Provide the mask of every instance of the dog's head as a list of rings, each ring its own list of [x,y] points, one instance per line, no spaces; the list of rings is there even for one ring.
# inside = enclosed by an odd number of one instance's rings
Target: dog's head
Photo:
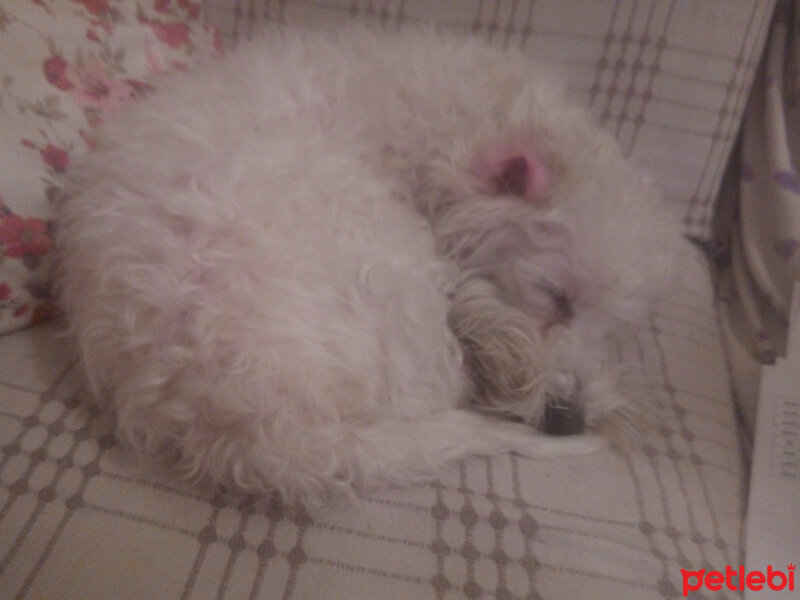
[[[537,319],[543,331],[580,320],[582,329],[608,330],[620,321],[640,321],[655,291],[662,289],[674,260],[671,254],[680,236],[666,215],[659,196],[640,171],[623,158],[614,139],[591,124],[584,114],[557,110],[551,114],[479,132],[466,141],[442,152],[430,169],[424,170],[420,197],[431,220],[440,250],[457,261],[462,268],[492,281],[506,300]]]

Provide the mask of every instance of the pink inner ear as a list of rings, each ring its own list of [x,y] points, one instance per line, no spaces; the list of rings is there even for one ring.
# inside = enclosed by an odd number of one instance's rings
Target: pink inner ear
[[[546,203],[551,180],[551,173],[549,167],[536,151],[521,144],[507,143],[498,143],[487,148],[474,159],[471,165],[472,174],[477,178],[482,191],[494,195],[510,195],[520,197],[539,207]]]

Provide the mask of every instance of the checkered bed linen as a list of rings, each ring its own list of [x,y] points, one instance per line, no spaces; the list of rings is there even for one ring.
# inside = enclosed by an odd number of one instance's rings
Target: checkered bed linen
[[[0,598],[77,600],[208,599],[314,600],[351,599],[409,600],[470,598],[629,599],[679,598],[682,568],[715,568],[741,564],[741,525],[744,507],[745,472],[705,266],[697,255],[687,265],[684,281],[633,343],[617,348],[621,358],[642,360],[663,415],[641,451],[618,455],[606,451],[583,457],[537,461],[511,455],[491,459],[475,458],[455,466],[438,482],[409,489],[388,490],[363,497],[353,506],[337,506],[309,515],[268,500],[199,492],[175,484],[163,475],[150,473],[115,444],[107,414],[85,402],[75,362],[51,322],[0,339]]]
[[[52,323],[0,338],[0,597],[68,600],[206,598],[279,600],[516,598],[547,599],[673,599],[681,597],[681,569],[718,569],[741,563],[741,526],[744,509],[746,474],[706,266],[694,253],[685,266],[683,281],[635,341],[617,348],[622,359],[642,360],[662,416],[640,451],[620,455],[607,451],[575,458],[539,462],[511,455],[490,459],[476,458],[457,465],[434,484],[367,495],[352,506],[337,506],[309,515],[268,500],[198,492],[147,471],[115,444],[107,414],[85,402],[75,361]],[[207,1],[208,18],[233,39],[246,36],[265,19],[326,19],[354,15],[387,23],[434,17],[506,45],[516,44],[562,64],[570,74],[573,94],[617,135],[626,151],[653,171],[692,235],[705,236],[715,190],[736,129],[769,18],[771,2],[699,2],[503,1],[270,2],[262,0]],[[736,598],[736,593],[722,591],[714,598]]]

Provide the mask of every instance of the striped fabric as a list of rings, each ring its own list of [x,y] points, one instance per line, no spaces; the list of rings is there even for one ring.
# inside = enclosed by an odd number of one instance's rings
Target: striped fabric
[[[50,323],[0,338],[0,599],[201,599],[322,600],[579,599],[672,600],[683,597],[681,570],[737,568],[742,562],[741,539],[746,473],[706,265],[698,254],[690,254],[680,284],[634,341],[616,347],[621,359],[643,361],[659,416],[642,449],[539,462],[511,455],[491,459],[475,458],[455,466],[436,483],[362,496],[355,505],[333,506],[309,515],[268,498],[247,498],[186,488],[139,465],[114,442],[108,414],[86,402],[75,361]],[[207,3],[208,17],[231,39],[247,37],[264,19],[325,19],[354,15],[386,23],[434,17],[504,44],[517,44],[563,64],[572,78],[572,89],[637,160],[652,168],[693,235],[704,236],[718,179],[730,147],[770,13],[770,2],[489,1],[283,2],[217,0]],[[737,591],[693,591],[693,598],[741,598]]]

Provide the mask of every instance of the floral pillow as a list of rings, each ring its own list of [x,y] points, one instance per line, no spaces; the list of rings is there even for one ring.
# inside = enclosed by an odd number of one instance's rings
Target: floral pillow
[[[200,0],[20,0],[0,4],[0,156],[0,333],[12,331],[47,317],[56,311],[49,284],[53,261],[52,210],[60,195],[58,178],[91,143],[91,130],[121,105],[148,93],[157,82],[154,76],[172,69],[185,69],[193,63],[221,52],[219,33],[204,24]]]

